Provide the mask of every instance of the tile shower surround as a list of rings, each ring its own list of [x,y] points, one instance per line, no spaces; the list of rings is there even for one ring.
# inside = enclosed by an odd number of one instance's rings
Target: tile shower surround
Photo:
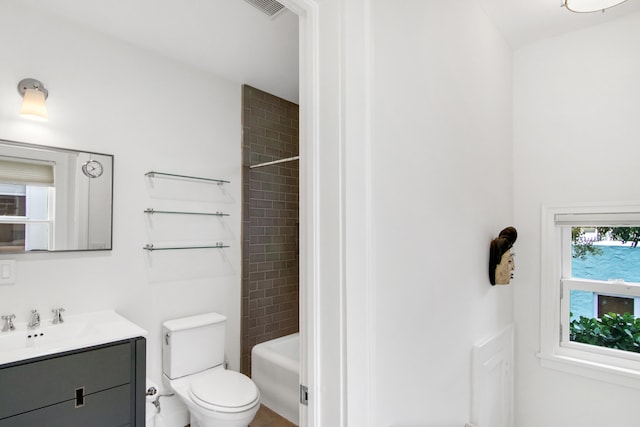
[[[295,161],[252,169],[248,166],[295,156],[299,154],[299,109],[297,105],[249,86],[243,86],[243,109],[242,113],[243,137],[242,291],[241,340],[241,372],[250,375],[251,364],[250,353],[255,344],[299,331],[299,277],[298,227],[299,215],[299,162]]]

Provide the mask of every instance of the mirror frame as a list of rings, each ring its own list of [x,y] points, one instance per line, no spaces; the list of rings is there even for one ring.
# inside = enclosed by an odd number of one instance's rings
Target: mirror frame
[[[0,251],[0,256],[5,255],[30,254],[52,253],[109,251],[113,250],[113,227],[114,205],[114,174],[115,168],[114,159],[114,155],[104,153],[94,152],[37,144],[9,140],[0,138],[0,157],[4,156],[1,152],[3,147],[14,147],[17,149],[22,148],[47,152],[77,155],[85,155],[90,156],[94,155],[108,157],[111,163],[109,167],[110,179],[108,181],[110,193],[109,202],[109,224],[108,247],[100,248],[55,249],[51,250],[47,249],[25,250],[16,251],[6,250]],[[25,155],[25,159],[30,158]]]

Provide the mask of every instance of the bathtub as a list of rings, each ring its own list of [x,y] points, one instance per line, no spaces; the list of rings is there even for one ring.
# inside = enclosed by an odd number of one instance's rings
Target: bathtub
[[[252,350],[251,361],[251,375],[261,394],[261,403],[280,415],[297,425],[299,424],[299,343],[299,334],[296,333],[255,345]]]

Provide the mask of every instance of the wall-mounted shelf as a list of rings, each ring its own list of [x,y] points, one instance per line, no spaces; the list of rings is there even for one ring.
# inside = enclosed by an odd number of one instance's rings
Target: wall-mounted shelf
[[[164,177],[181,180],[191,180],[220,185],[229,184],[231,181],[224,180],[177,174],[153,171],[144,174],[147,178]],[[181,250],[208,249],[222,249],[231,247],[221,242],[217,242],[213,245],[174,246],[162,246],[158,247],[148,242],[143,248],[143,250],[150,251]],[[180,211],[158,210],[152,208],[148,208],[143,212],[150,215],[157,214],[192,215],[224,217],[230,215],[219,211],[215,212],[198,212]]]
[[[221,241],[215,244],[217,245],[203,246],[195,246],[173,247],[156,247],[152,244],[147,244],[142,248],[148,251],[169,250],[174,250],[197,249],[216,249],[229,248],[229,245],[224,245]]]
[[[187,179],[194,180],[216,183],[217,185],[221,185],[230,183],[230,181],[223,180],[217,179],[207,178],[192,176],[183,175],[166,173],[154,171],[146,172],[145,176],[152,178],[156,176],[161,176],[173,178]]]
[[[201,212],[192,212],[176,211],[172,211],[156,210],[152,208],[147,208],[144,212],[148,214],[170,214],[191,215],[195,215],[216,216],[221,217],[226,216],[230,215],[220,212],[211,213]]]

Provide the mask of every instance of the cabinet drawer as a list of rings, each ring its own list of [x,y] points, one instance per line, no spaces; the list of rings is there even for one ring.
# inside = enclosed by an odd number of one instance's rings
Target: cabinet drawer
[[[132,368],[132,351],[129,342],[112,346],[90,350],[0,369],[0,419],[57,403],[69,401],[74,405],[77,389],[84,387],[84,395],[89,395],[99,391],[130,383]]]
[[[0,420],[0,427],[69,427],[73,426],[94,427],[118,427],[130,425],[130,385],[125,385],[86,396],[84,406],[75,409],[75,401],[69,401]]]

